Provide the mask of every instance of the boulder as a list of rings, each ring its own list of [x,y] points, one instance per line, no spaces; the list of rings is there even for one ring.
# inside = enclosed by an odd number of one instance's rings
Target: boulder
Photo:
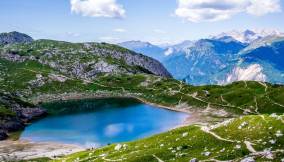
[[[4,140],[8,138],[8,136],[5,131],[1,130],[0,131],[0,140]]]

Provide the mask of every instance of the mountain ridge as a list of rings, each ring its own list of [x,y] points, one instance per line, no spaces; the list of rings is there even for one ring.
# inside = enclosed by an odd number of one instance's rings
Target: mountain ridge
[[[171,77],[171,74],[165,69],[161,63],[151,58],[134,52],[115,45],[103,43],[71,43],[62,41],[46,40],[41,39],[29,42],[19,43],[12,43],[1,48],[1,57],[7,59],[14,61],[22,61],[27,60],[38,61],[42,63],[52,67],[57,68],[63,71],[69,71],[71,75],[78,77],[92,78],[93,77],[100,73],[113,73],[126,72],[135,73],[139,72],[150,73],[166,77]],[[84,62],[77,62],[82,59],[85,59]],[[65,60],[70,60],[71,62],[69,63]],[[75,55],[80,53],[82,55]],[[73,61],[74,64],[71,63]]]
[[[160,61],[163,60],[164,56],[164,48],[160,47],[156,45],[154,45],[148,42],[138,41],[126,41],[128,42],[123,42],[118,44],[118,45],[133,51],[144,54],[145,55],[158,60]]]
[[[186,41],[176,45],[169,46],[164,49],[163,59],[160,60],[165,67],[169,70],[176,79],[183,80],[190,84],[196,85],[215,84],[226,84],[245,79],[249,79],[259,81],[264,81],[274,83],[283,84],[284,80],[283,75],[284,71],[280,67],[282,66],[280,62],[276,63],[277,59],[273,61],[266,59],[268,56],[260,58],[256,51],[260,51],[267,55],[276,56],[281,54],[280,47],[281,43],[278,43],[277,49],[274,48],[273,43],[283,41],[284,35],[283,33],[276,30],[248,30],[238,31],[236,30],[231,32],[225,32],[215,36],[212,36],[206,39],[202,39],[195,41]],[[213,45],[205,42],[217,42]],[[249,71],[251,71],[252,75],[249,75]],[[231,45],[235,43],[235,47]],[[270,49],[270,53],[266,51]]]

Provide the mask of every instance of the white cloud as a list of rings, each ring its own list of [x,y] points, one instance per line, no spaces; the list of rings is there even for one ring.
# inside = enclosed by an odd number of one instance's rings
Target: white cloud
[[[187,20],[192,22],[213,21],[223,20],[231,18],[234,14],[245,13],[257,16],[261,16],[270,13],[280,12],[281,10],[280,0],[178,0],[178,7],[175,12],[175,16],[181,17]]]
[[[280,12],[281,10],[280,0],[251,0],[251,5],[247,7],[247,13],[258,16],[261,16],[269,13]]]
[[[71,11],[77,14],[82,14],[83,16],[100,17],[119,18],[121,18],[125,16],[125,12],[126,12],[123,7],[123,6],[117,3],[116,0],[71,0]]]
[[[113,30],[116,32],[122,33],[126,32],[126,29],[118,28]]]

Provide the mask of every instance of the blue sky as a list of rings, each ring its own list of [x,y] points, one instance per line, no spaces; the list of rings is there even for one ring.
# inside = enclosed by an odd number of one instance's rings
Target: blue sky
[[[141,0],[84,0],[89,2],[84,4],[82,0],[72,0],[74,5],[71,5],[71,0],[0,0],[0,32],[18,31],[26,33],[37,39],[42,38],[46,38],[76,42],[93,41],[120,42],[130,40],[138,40],[149,41],[155,43],[178,42],[184,40],[193,40],[206,37],[218,33],[235,29],[251,29],[256,28],[275,29],[283,31],[284,27],[284,14],[282,10],[284,2],[279,0],[231,0],[231,3],[226,0]]]

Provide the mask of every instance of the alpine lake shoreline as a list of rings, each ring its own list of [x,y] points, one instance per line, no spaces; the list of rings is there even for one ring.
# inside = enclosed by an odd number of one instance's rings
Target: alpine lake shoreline
[[[31,160],[39,158],[40,159],[46,160],[63,157],[77,152],[91,150],[100,148],[101,147],[96,148],[92,147],[88,148],[73,144],[66,144],[58,142],[38,142],[27,140],[20,140],[21,133],[25,130],[20,130],[16,132],[9,133],[9,137],[5,140],[0,142],[1,147],[0,148],[0,157],[3,156],[3,157],[7,156],[14,160]],[[43,104],[48,104],[56,102],[73,101],[81,101],[90,99],[94,100],[99,99],[110,99],[114,98],[123,99],[133,99],[140,103],[141,103],[153,106],[153,108],[165,109],[171,111],[185,113],[189,116],[181,124],[171,128],[168,131],[183,127],[197,123],[197,120],[201,125],[201,118],[200,114],[194,113],[187,110],[184,110],[169,106],[165,106],[154,103],[149,102],[140,98],[131,96],[122,96],[100,95],[90,95],[84,94],[81,95],[75,94],[67,95],[58,97],[53,96],[52,99],[45,96],[45,100],[37,101],[32,101],[32,103],[39,107]],[[46,118],[48,114],[47,115],[36,119],[27,124],[26,126],[30,125],[39,120]],[[123,141],[126,142],[131,142],[129,141]]]

